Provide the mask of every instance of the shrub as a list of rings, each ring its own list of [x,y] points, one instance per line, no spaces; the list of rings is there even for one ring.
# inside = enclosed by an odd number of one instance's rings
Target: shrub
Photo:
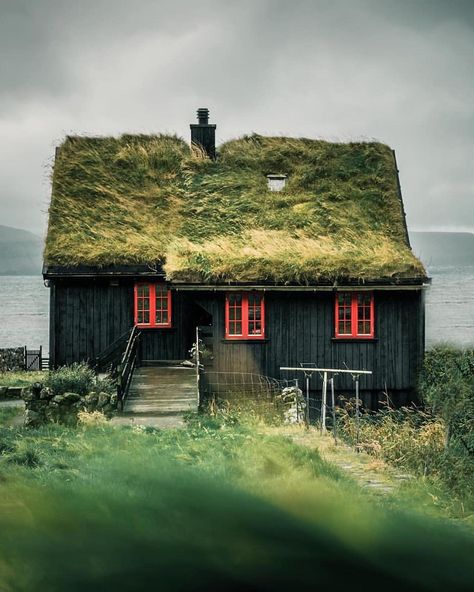
[[[78,416],[78,424],[85,426],[101,426],[107,424],[108,422],[107,418],[103,412],[97,411],[88,412],[86,411],[79,411]]]
[[[474,350],[470,349],[461,350],[447,345],[441,345],[433,348],[426,353],[423,369],[421,373],[419,387],[424,402],[431,412],[442,417],[446,424],[446,446],[450,446],[463,448],[466,454],[474,455]]]
[[[91,368],[86,363],[75,363],[71,365],[62,367],[54,371],[50,372],[45,382],[45,386],[51,389],[54,395],[60,395],[70,391],[81,395],[85,395],[93,391],[99,391],[106,392],[110,394],[114,391],[113,383],[108,379],[99,379]]]
[[[412,408],[404,408],[397,410],[388,408],[377,412],[365,412],[360,414],[357,443],[356,438],[357,427],[355,418],[349,406],[338,411],[338,431],[347,440],[356,444],[356,448],[386,461],[394,466],[444,483],[454,495],[470,507],[474,507],[474,463],[472,457],[453,442],[446,448],[446,424],[444,420],[428,411]]]

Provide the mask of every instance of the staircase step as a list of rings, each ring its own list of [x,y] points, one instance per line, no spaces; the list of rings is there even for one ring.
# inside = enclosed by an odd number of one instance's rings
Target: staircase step
[[[147,365],[138,367],[133,374],[129,392],[122,415],[129,418],[139,417],[144,421],[144,417],[179,416],[188,411],[197,410],[196,371],[193,367],[181,366],[160,361],[148,361]]]

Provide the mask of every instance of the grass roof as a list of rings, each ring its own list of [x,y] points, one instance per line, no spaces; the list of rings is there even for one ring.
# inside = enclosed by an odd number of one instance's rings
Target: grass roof
[[[220,146],[217,161],[212,161],[198,149],[192,149],[181,139],[170,136],[124,136],[117,138],[67,137],[57,154],[53,176],[53,188],[45,253],[45,264],[74,266],[149,263],[162,262],[169,279],[195,282],[244,281],[263,281],[307,283],[345,278],[366,280],[425,276],[425,271],[408,246],[393,154],[390,148],[380,143],[331,143],[327,141],[254,135],[227,142]],[[269,172],[289,175],[287,185],[281,193],[268,191],[266,176]]]

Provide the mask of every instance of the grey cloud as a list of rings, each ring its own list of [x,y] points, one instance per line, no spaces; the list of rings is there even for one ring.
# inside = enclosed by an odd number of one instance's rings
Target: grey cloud
[[[186,137],[197,106],[209,106],[221,140],[252,131],[344,139],[374,137],[391,144],[397,151],[409,224],[416,227],[451,226],[474,227],[473,208],[474,175],[470,162],[473,151],[474,111],[474,34],[474,5],[471,1],[411,0],[320,0],[164,1],[82,0],[0,0],[0,223],[38,230],[44,222],[49,190],[45,168],[56,144],[65,133],[116,134],[123,132],[176,132]]]

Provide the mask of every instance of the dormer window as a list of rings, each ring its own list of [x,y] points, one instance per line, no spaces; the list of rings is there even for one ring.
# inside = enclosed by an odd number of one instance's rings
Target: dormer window
[[[287,175],[277,174],[268,174],[267,177],[268,189],[273,192],[278,192],[283,190],[286,184],[287,179]]]

